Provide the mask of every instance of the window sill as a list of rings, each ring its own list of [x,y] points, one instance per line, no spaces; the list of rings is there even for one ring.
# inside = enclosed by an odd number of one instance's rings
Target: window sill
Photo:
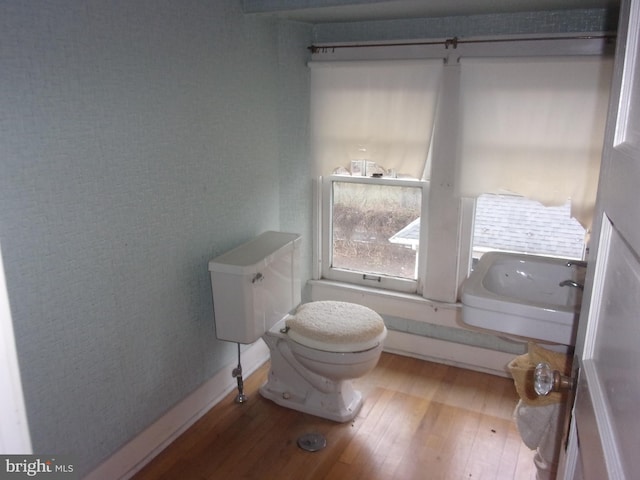
[[[373,309],[381,315],[384,315],[455,328],[464,328],[461,322],[462,305],[458,303],[449,303],[430,300],[416,294],[403,293],[327,280],[311,280],[306,283],[310,301],[327,300],[337,300],[361,304]]]

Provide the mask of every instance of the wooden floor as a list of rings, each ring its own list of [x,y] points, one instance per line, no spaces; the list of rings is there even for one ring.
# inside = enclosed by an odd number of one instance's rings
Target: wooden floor
[[[513,382],[509,379],[385,353],[374,371],[355,383],[366,399],[359,415],[351,422],[340,424],[283,408],[261,397],[256,390],[266,379],[268,364],[245,380],[245,389],[250,401],[240,405],[233,402],[235,391],[216,406],[135,476],[135,480],[216,479],[363,479],[370,480],[533,479],[535,470],[532,460],[533,454],[521,441],[511,416],[517,400]],[[297,447],[297,437],[310,432],[324,434],[328,447],[313,454]]]

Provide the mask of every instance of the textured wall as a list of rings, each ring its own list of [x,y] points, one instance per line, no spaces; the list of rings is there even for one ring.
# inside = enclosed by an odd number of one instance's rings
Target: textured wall
[[[304,175],[306,142],[287,132],[286,122],[306,118],[305,48],[291,49],[289,44],[306,45],[311,27],[280,29],[275,22],[243,16],[236,0],[188,1],[101,1],[69,0],[35,1],[4,1],[0,5],[0,150],[0,234],[30,428],[35,452],[73,454],[81,474],[88,471],[234,358],[235,347],[215,340],[207,260],[266,229],[280,229],[280,151],[285,151],[286,164],[302,163],[292,174]],[[287,191],[286,229],[308,230],[309,191]],[[294,100],[282,111],[282,91],[297,91]],[[278,55],[281,42],[287,48]]]
[[[574,32],[616,31],[618,11],[602,9],[582,9],[575,10],[544,12],[528,12],[504,14],[491,14],[467,16],[456,16],[436,18],[419,18],[382,21],[352,22],[317,24],[314,30],[314,43],[320,43],[378,40],[401,40],[406,39],[460,37],[529,34],[544,34]]]
[[[311,29],[309,25],[293,23],[280,23],[279,50],[279,73],[283,79],[279,93],[279,104],[280,118],[279,127],[280,163],[280,220],[281,230],[298,233],[303,236],[301,251],[303,261],[301,267],[301,278],[308,279],[312,276],[311,258],[312,254],[313,217],[312,172],[309,154],[309,134],[310,76],[306,61],[309,61],[307,46],[311,44]]]

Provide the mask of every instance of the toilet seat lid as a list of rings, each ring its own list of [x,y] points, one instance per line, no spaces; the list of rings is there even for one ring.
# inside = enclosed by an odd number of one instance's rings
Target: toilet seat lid
[[[386,329],[382,318],[374,311],[367,307],[347,302],[331,301],[318,301],[301,305],[292,316],[287,318],[286,325],[289,329],[288,334],[291,340],[311,348],[332,352],[356,352],[368,350],[376,346],[383,341],[386,335]]]

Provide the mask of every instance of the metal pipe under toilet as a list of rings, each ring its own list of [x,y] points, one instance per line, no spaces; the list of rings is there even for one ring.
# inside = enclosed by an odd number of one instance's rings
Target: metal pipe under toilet
[[[249,399],[244,393],[244,388],[242,375],[241,356],[241,344],[237,342],[237,348],[238,364],[236,368],[232,372],[232,376],[237,379],[237,384],[238,394],[235,399],[235,403],[244,403]]]

